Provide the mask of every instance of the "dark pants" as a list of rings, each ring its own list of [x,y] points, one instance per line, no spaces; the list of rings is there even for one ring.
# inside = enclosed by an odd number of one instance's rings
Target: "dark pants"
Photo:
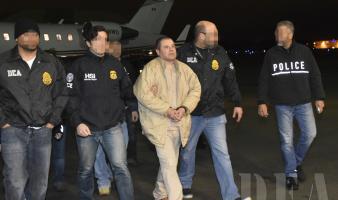
[[[52,143],[52,156],[51,160],[52,170],[52,179],[53,183],[60,183],[64,182],[65,162],[65,154],[67,131],[67,127],[66,127],[62,125],[64,130],[63,129],[63,134],[62,138],[58,140],[54,137],[53,136]]]
[[[128,158],[137,159],[137,133],[139,132],[140,126],[139,122],[132,122],[132,117],[131,113],[132,113],[130,109],[127,109],[126,112],[126,120],[128,132],[128,136],[129,138],[127,152]]]

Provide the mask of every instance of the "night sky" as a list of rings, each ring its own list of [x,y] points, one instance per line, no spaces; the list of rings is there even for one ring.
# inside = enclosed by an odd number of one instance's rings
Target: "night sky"
[[[162,31],[162,33],[176,38],[186,24],[193,24],[202,19],[206,19],[215,22],[219,29],[221,42],[226,48],[240,48],[245,47],[262,48],[269,47],[274,44],[273,33],[275,25],[279,20],[286,19],[293,21],[296,27],[296,39],[304,43],[322,39],[338,39],[338,0],[324,0],[320,1],[302,0],[268,0],[244,1],[240,0],[232,1],[210,0],[206,1],[190,0],[176,0],[170,13],[167,21]],[[53,1],[56,2],[36,0],[23,2],[17,1],[13,1],[7,2],[0,7],[0,21],[13,21],[23,16],[29,16],[40,22],[58,22],[60,18],[64,18],[66,23],[82,22],[92,20],[110,21],[120,23],[126,23],[136,12],[144,2],[143,0],[109,0],[94,1],[91,3],[84,3],[79,0],[65,0]]]

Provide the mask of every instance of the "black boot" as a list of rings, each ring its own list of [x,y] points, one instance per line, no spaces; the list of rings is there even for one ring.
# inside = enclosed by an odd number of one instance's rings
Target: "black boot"
[[[288,190],[298,190],[298,186],[299,187],[297,178],[291,177],[286,177],[286,186]]]

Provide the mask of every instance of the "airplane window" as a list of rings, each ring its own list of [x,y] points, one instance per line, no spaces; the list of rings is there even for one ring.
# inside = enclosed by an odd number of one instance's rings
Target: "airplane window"
[[[71,33],[68,33],[67,38],[68,36],[68,41],[73,41],[73,37]]]
[[[59,41],[63,40],[62,39],[61,34],[56,34],[56,39]]]
[[[3,36],[3,37],[5,41],[9,41],[10,39],[10,38],[8,33],[4,33]]]
[[[44,39],[45,41],[49,41],[49,35],[48,34],[44,34]]]

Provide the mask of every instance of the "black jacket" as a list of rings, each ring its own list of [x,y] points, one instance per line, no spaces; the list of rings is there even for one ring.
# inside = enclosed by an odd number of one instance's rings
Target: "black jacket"
[[[61,114],[67,102],[67,93],[64,68],[56,58],[46,53],[39,49],[31,69],[29,67],[25,61],[24,62],[18,53],[17,47],[0,55],[0,127],[7,123],[13,126],[19,127],[32,126],[41,126],[49,122],[55,125],[59,124],[61,118]]]
[[[74,127],[76,127],[81,123],[88,125],[91,131],[99,131],[106,130],[117,125],[118,123],[123,121],[125,107],[125,103],[135,111],[136,99],[133,94],[131,81],[128,77],[126,72],[119,61],[111,56],[107,55],[101,58],[89,52],[84,57],[80,58],[74,62],[67,76],[67,86],[71,89],[70,96],[70,100],[68,110],[71,114],[71,122]]]
[[[202,115],[209,117],[217,116],[225,113],[225,107],[224,102],[226,97],[229,96],[236,106],[240,106],[241,96],[235,74],[234,66],[224,49],[220,45],[211,50],[198,49],[193,43],[187,43],[178,49],[178,59],[190,66],[192,70],[196,73],[201,84],[202,90],[201,99],[198,105],[191,115]]]
[[[294,42],[288,50],[280,46],[274,46],[266,53],[260,75],[259,79],[258,96],[258,104],[262,104],[266,103],[288,105],[295,105],[307,103],[313,100],[320,100],[325,98],[325,94],[322,83],[320,71],[313,55],[310,49],[304,45]]]
[[[130,61],[126,59],[122,59],[121,62],[122,66],[125,68],[132,83],[133,84],[135,83],[140,73],[139,72],[139,71],[136,66],[133,65]]]

